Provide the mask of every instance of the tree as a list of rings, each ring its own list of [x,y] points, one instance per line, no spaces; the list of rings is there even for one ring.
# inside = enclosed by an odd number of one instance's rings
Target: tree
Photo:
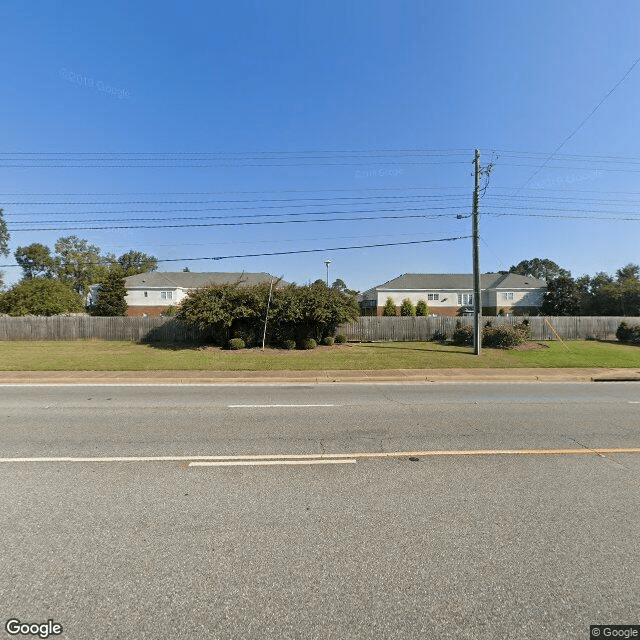
[[[122,269],[125,277],[128,276],[142,273],[156,271],[158,264],[158,260],[153,256],[151,256],[139,251],[132,250],[125,253],[118,258],[117,262]]]
[[[397,316],[397,311],[396,306],[392,299],[388,297],[382,313],[383,316],[393,316],[393,317]]]
[[[6,292],[0,295],[0,313],[5,313],[12,316],[33,315],[42,315],[47,316],[67,313],[84,311],[83,299],[69,284],[56,280],[44,278],[29,278],[18,283]]]
[[[510,268],[510,272],[526,276],[529,275],[535,278],[549,281],[555,278],[562,277],[570,277],[570,272],[562,268],[552,260],[546,259],[534,258],[530,260],[523,260]]]
[[[408,298],[403,300],[400,310],[400,316],[407,316],[416,317],[416,310],[414,306]]]
[[[81,239],[76,236],[60,237],[55,245],[55,251],[58,255],[56,262],[56,273],[60,279],[70,283],[78,293],[87,294],[90,285],[101,282],[107,275],[111,261],[109,257],[101,257],[99,247],[89,244],[87,240]]]
[[[116,268],[112,268],[104,280],[99,286],[96,293],[96,298],[89,310],[92,316],[122,316],[126,315],[128,306],[125,300],[127,293],[123,270]]]
[[[544,315],[559,316],[567,316],[578,315],[580,311],[580,295],[578,286],[572,278],[567,276],[560,276],[547,282],[547,290],[544,295],[541,310]]]
[[[640,265],[630,263],[616,271],[616,279],[619,283],[623,283],[629,280],[636,281],[640,280]]]
[[[56,270],[56,263],[48,247],[39,243],[34,243],[24,247],[18,247],[14,253],[16,261],[22,269],[24,278],[44,277],[49,278],[53,277]]]
[[[349,289],[345,283],[342,279],[336,279],[331,286],[331,289],[350,295],[357,295],[358,291]]]
[[[428,316],[430,311],[428,306],[426,302],[424,300],[420,300],[416,305],[416,315],[419,316]]]

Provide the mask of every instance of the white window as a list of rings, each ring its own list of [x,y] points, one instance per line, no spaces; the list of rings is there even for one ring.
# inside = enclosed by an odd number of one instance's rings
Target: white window
[[[505,299],[509,300],[513,300],[514,298],[514,292],[505,292],[504,295]]]
[[[172,292],[170,291],[162,291],[161,294],[161,299],[165,299],[169,300],[172,299]]]
[[[427,299],[429,300],[433,300],[438,301],[439,299],[439,293],[428,293],[427,295]]]
[[[462,306],[463,305],[473,305],[473,294],[461,294],[459,293],[457,297],[458,297],[458,305]]]

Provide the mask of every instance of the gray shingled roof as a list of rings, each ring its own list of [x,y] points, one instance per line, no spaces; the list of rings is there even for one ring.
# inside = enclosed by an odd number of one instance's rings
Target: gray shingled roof
[[[125,277],[126,289],[139,288],[172,288],[195,289],[212,284],[234,284],[239,282],[243,285],[250,286],[278,279],[274,276],[264,272],[256,273],[243,273],[207,272],[203,273],[187,272],[149,272]],[[280,279],[279,286],[289,284]]]
[[[363,300],[374,298],[376,291],[399,290],[473,290],[473,274],[404,274],[396,278],[363,292],[358,299]],[[481,275],[480,285],[482,290],[499,288],[518,289],[534,289],[546,287],[546,281],[513,273],[504,274],[496,273],[486,273]]]

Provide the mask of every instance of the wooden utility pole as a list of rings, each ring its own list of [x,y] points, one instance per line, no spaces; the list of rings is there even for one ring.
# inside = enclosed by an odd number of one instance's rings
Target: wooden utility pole
[[[473,195],[473,212],[472,216],[473,222],[473,280],[474,290],[473,294],[474,304],[474,355],[480,356],[481,352],[481,334],[480,325],[482,313],[481,299],[480,280],[479,247],[479,194],[480,172],[480,152],[476,148],[474,161],[475,169],[475,183]]]

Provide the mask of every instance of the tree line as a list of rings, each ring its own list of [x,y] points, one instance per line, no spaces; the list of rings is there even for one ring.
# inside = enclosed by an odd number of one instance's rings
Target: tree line
[[[602,316],[640,316],[640,265],[630,263],[616,270],[614,275],[599,271],[594,276],[584,275],[574,279],[570,272],[548,259],[535,258],[531,260],[524,260],[510,268],[510,272],[547,280],[547,288],[540,311],[543,315],[558,316],[577,316],[581,315]]]
[[[0,312],[12,315],[53,315],[63,313],[82,312],[87,309],[87,297],[93,284],[102,285],[87,310],[94,315],[123,315],[127,312],[125,276],[157,270],[158,258],[136,250],[128,251],[119,256],[112,253],[103,254],[100,248],[84,239],[73,235],[59,238],[54,245],[53,251],[46,245],[39,243],[18,247],[13,254],[22,271],[22,279],[7,291],[0,294]],[[9,235],[0,227],[0,253],[8,255],[6,243]]]

